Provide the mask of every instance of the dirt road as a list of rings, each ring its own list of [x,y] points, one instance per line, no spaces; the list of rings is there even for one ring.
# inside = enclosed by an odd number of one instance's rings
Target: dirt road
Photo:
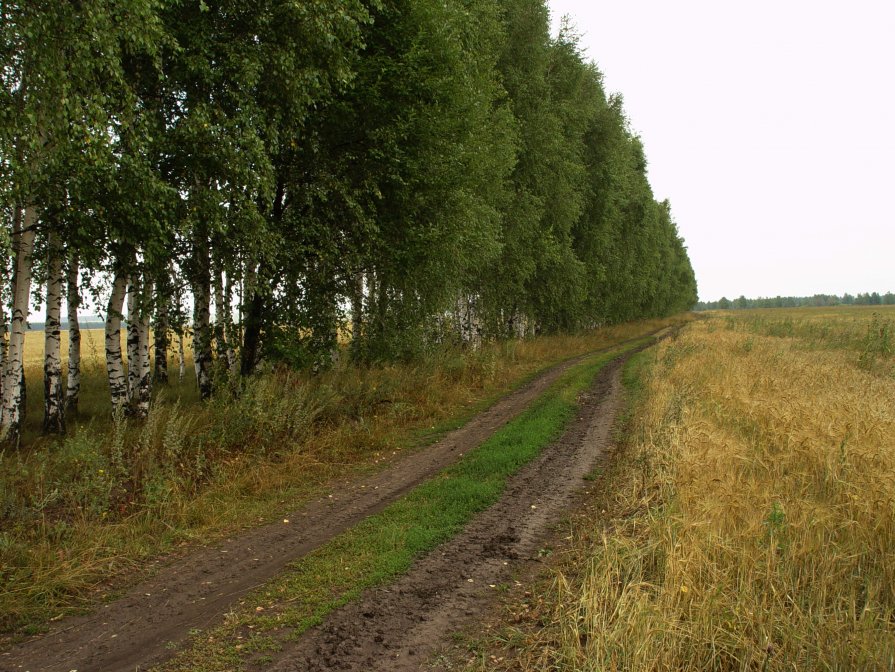
[[[520,413],[569,367],[583,359],[577,358],[553,367],[430,447],[401,457],[380,473],[344,487],[296,512],[283,514],[292,522],[267,525],[185,557],[90,615],[58,622],[49,634],[21,644],[0,655],[0,670],[42,672],[107,672],[143,670],[168,658],[175,647],[195,628],[205,629],[217,623],[240,597],[280,572],[285,566],[370,515],[377,512],[487,439],[494,431]],[[600,375],[600,404],[588,404],[582,417],[558,444],[513,480],[502,502],[475,522],[462,536],[417,565],[411,574],[394,585],[334,614],[325,629],[310,632],[297,650],[285,653],[303,660],[319,658],[339,666],[337,638],[344,637],[353,653],[344,661],[373,660],[382,663],[381,655],[389,654],[388,669],[395,669],[393,661],[414,660],[409,651],[422,652],[422,644],[445,627],[445,618],[475,599],[482,585],[496,581],[505,559],[530,552],[534,537],[577,486],[598,453],[616,404],[617,366],[611,366]],[[312,663],[286,663],[280,669],[307,669]],[[403,612],[407,623],[392,620]],[[398,641],[398,632],[408,636]]]
[[[611,443],[611,431],[621,403],[620,359],[603,369],[593,387],[582,396],[579,416],[559,439],[512,479],[498,503],[480,515],[459,535],[416,563],[410,572],[392,584],[372,591],[328,616],[325,624],[306,633],[299,641],[289,644],[277,655],[275,663],[259,669],[287,672],[337,670],[387,670],[396,672],[429,669],[426,658],[448,643],[448,636],[470,622],[479,621],[499,583],[509,580],[514,563],[538,557],[539,543],[586,482],[582,479],[591,471]]]

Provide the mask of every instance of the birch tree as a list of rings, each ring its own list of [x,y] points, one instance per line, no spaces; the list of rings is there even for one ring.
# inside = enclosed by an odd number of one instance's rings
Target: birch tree
[[[0,324],[0,427],[3,427],[3,392],[8,350],[8,328],[6,308],[7,302],[7,293],[10,289],[6,283],[0,283]],[[0,269],[4,278],[11,276],[11,270],[9,264],[12,254],[10,237],[11,233],[11,224],[9,229],[5,221],[0,228]],[[3,191],[8,193],[9,185],[4,185]],[[8,214],[7,208],[3,208],[0,212]]]
[[[193,317],[193,351],[197,384],[201,398],[206,399],[211,396],[213,389],[213,371],[212,332],[210,316],[211,293],[210,242],[202,224],[196,224],[193,234],[193,267],[191,284],[194,304]]]
[[[24,356],[24,347],[26,324],[29,308],[32,274],[32,261],[37,223],[37,211],[33,204],[17,210],[13,224],[12,237],[12,246],[14,254],[14,263],[11,287],[12,309],[11,313],[9,342],[3,388],[2,413],[2,426],[0,426],[0,440],[7,439],[16,441],[24,421],[25,387]]]
[[[89,247],[104,250],[112,237],[106,231],[108,210],[122,210],[114,205],[115,191],[141,184],[139,180],[127,184],[115,179],[122,164],[131,160],[121,146],[140,110],[126,75],[125,61],[140,62],[144,71],[153,69],[152,54],[161,42],[156,0],[123,0],[111,5],[103,0],[64,3],[39,0],[3,3],[0,42],[10,57],[4,58],[2,112],[15,110],[15,114],[2,114],[1,155],[14,158],[9,167],[15,187],[14,197],[22,211],[21,236],[17,236],[16,313],[27,317],[27,294],[30,289],[30,262],[38,213],[55,227],[51,233],[74,243],[74,253],[83,239],[89,241]],[[59,428],[62,408],[58,349],[50,332],[45,362],[48,427]],[[52,304],[50,318],[58,321],[56,310],[65,278],[55,258],[50,265]],[[19,336],[13,333],[8,378],[20,377]],[[21,419],[10,416],[3,421],[7,431],[18,427]],[[134,204],[140,194],[128,194],[133,211],[139,212],[147,203]],[[13,404],[14,390],[4,390],[4,406]],[[119,225],[134,224],[126,216]]]
[[[141,316],[139,276],[139,271],[132,271],[127,278],[126,300],[127,310],[126,344],[127,356],[127,402],[130,412],[137,395],[141,366],[140,337],[140,326]]]
[[[173,298],[172,281],[167,273],[161,273],[156,281],[155,288],[156,305],[154,327],[155,349],[153,379],[153,383],[166,385],[169,381],[168,366],[168,352],[170,348],[170,336],[171,330],[170,317],[171,303]],[[171,269],[169,264],[166,270]]]
[[[128,399],[128,383],[125,372],[121,349],[121,325],[125,300],[127,293],[127,272],[122,268],[118,268],[115,273],[106,309],[105,326],[105,355],[107,374],[113,413],[124,412]]]
[[[69,261],[66,291],[68,326],[69,330],[69,340],[65,404],[66,414],[77,413],[79,403],[81,382],[81,334],[78,314],[80,305],[79,265],[77,253],[69,253]]]
[[[65,400],[63,391],[61,351],[61,310],[63,291],[65,281],[62,246],[58,233],[50,228],[47,237],[47,247],[48,261],[47,265],[45,337],[44,370],[44,415],[43,428],[45,433],[63,433],[65,429]]]
[[[127,279],[127,358],[127,412],[131,415],[143,419],[148,415],[151,397],[151,378],[149,344],[150,303],[148,290],[143,270],[138,267],[131,272]]]
[[[148,412],[151,382],[168,380],[169,333],[178,337],[179,375],[184,376],[184,334],[192,328],[196,381],[202,399],[213,394],[215,356],[221,370],[253,374],[261,358],[278,358],[297,367],[320,368],[337,355],[339,331],[351,323],[353,357],[370,360],[413,357],[454,330],[460,342],[574,329],[681,309],[695,298],[695,278],[668,204],[656,202],[647,180],[645,152],[625,119],[620,98],[606,96],[597,67],[586,62],[568,25],[552,38],[545,0],[362,0],[167,2],[159,0],[82,0],[77,3],[0,1],[0,196],[8,270],[8,349],[0,348],[0,432],[15,439],[21,427],[24,396],[23,342],[34,275],[42,285],[46,268],[45,429],[61,432],[65,408],[76,410],[80,385],[79,288],[99,290],[105,299],[105,355],[112,411]],[[67,293],[70,335],[68,384],[63,405],[58,327],[64,275],[60,242],[68,258]],[[127,312],[127,369],[121,352],[121,320]],[[150,319],[156,333],[154,375],[150,375]],[[234,287],[240,316],[233,325]]]

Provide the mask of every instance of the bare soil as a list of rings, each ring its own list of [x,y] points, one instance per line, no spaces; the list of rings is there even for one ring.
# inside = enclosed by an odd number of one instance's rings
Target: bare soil
[[[550,537],[552,527],[584,487],[588,475],[611,446],[612,429],[622,402],[619,359],[602,370],[592,388],[581,396],[579,414],[564,435],[509,481],[506,491],[497,504],[477,516],[462,533],[417,562],[409,572],[390,585],[368,591],[362,598],[330,614],[323,625],[308,631],[297,642],[286,642],[274,662],[259,669],[281,672],[345,670],[372,670],[407,671],[431,668],[430,655],[448,646],[450,634],[481,620],[491,608],[499,585],[510,580],[520,563],[536,562],[543,551],[542,542]]]
[[[108,672],[144,670],[167,659],[192,629],[206,629],[222,621],[225,612],[245,594],[278,574],[284,567],[370,515],[376,513],[486,440],[494,431],[518,415],[568,368],[584,358],[578,357],[551,368],[430,447],[400,456],[382,471],[370,477],[334,487],[333,493],[283,517],[291,522],[265,525],[183,557],[128,591],[122,598],[98,608],[93,614],[60,621],[46,635],[21,643],[0,655],[0,670],[40,672]],[[324,627],[310,631],[297,646],[284,651],[279,669],[352,669],[356,664],[379,669],[411,669],[438,636],[453,626],[457,616],[475,613],[475,604],[506,572],[505,561],[536,552],[538,536],[578,487],[607,440],[618,401],[618,365],[605,368],[579,419],[558,443],[511,481],[503,500],[479,517],[462,535],[415,565],[411,573],[393,585],[366,595],[361,601],[335,612]]]

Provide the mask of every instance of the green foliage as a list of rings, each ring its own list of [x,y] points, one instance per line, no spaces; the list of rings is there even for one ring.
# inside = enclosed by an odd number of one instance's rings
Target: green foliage
[[[316,0],[312,2],[217,0],[191,1],[128,0],[67,2],[3,2],[0,48],[5,63],[0,79],[0,209],[7,223],[21,207],[35,206],[40,225],[34,264],[39,282],[47,231],[59,233],[82,268],[82,284],[103,307],[110,273],[143,273],[154,294],[140,309],[169,313],[170,324],[183,333],[187,305],[204,306],[213,288],[223,295],[212,337],[200,309],[193,328],[202,373],[208,360],[236,352],[246,376],[265,358],[314,371],[327,367],[351,327],[351,355],[365,361],[419,358],[440,342],[575,331],[688,309],[696,299],[695,277],[667,203],[656,203],[647,180],[644,148],[628,126],[620,96],[606,96],[600,71],[584,57],[570,25],[551,38],[545,0]],[[220,317],[239,308],[226,349]],[[218,362],[219,384],[237,368]],[[8,248],[11,225],[5,225],[0,246]]]
[[[870,322],[867,327],[867,332],[862,344],[863,348],[859,358],[859,363],[863,368],[871,369],[878,358],[884,359],[891,358],[895,352],[895,330],[892,319],[884,318],[880,314],[874,313]]]

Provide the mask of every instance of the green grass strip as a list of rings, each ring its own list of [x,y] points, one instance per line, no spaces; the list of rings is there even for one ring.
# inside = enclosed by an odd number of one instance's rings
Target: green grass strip
[[[271,652],[279,649],[278,638],[285,631],[294,638],[320,622],[330,612],[360,595],[365,590],[385,583],[407,571],[414,560],[457,534],[473,516],[497,502],[510,478],[561,434],[577,409],[577,395],[591,384],[600,370],[614,358],[649,341],[645,339],[590,358],[568,370],[523,413],[453,465],[374,516],[368,518],[291,565],[287,571],[247,598],[239,609],[228,615],[225,624],[208,633],[194,633],[191,648],[182,652],[161,669],[203,672],[239,669],[248,662],[263,664]]]

